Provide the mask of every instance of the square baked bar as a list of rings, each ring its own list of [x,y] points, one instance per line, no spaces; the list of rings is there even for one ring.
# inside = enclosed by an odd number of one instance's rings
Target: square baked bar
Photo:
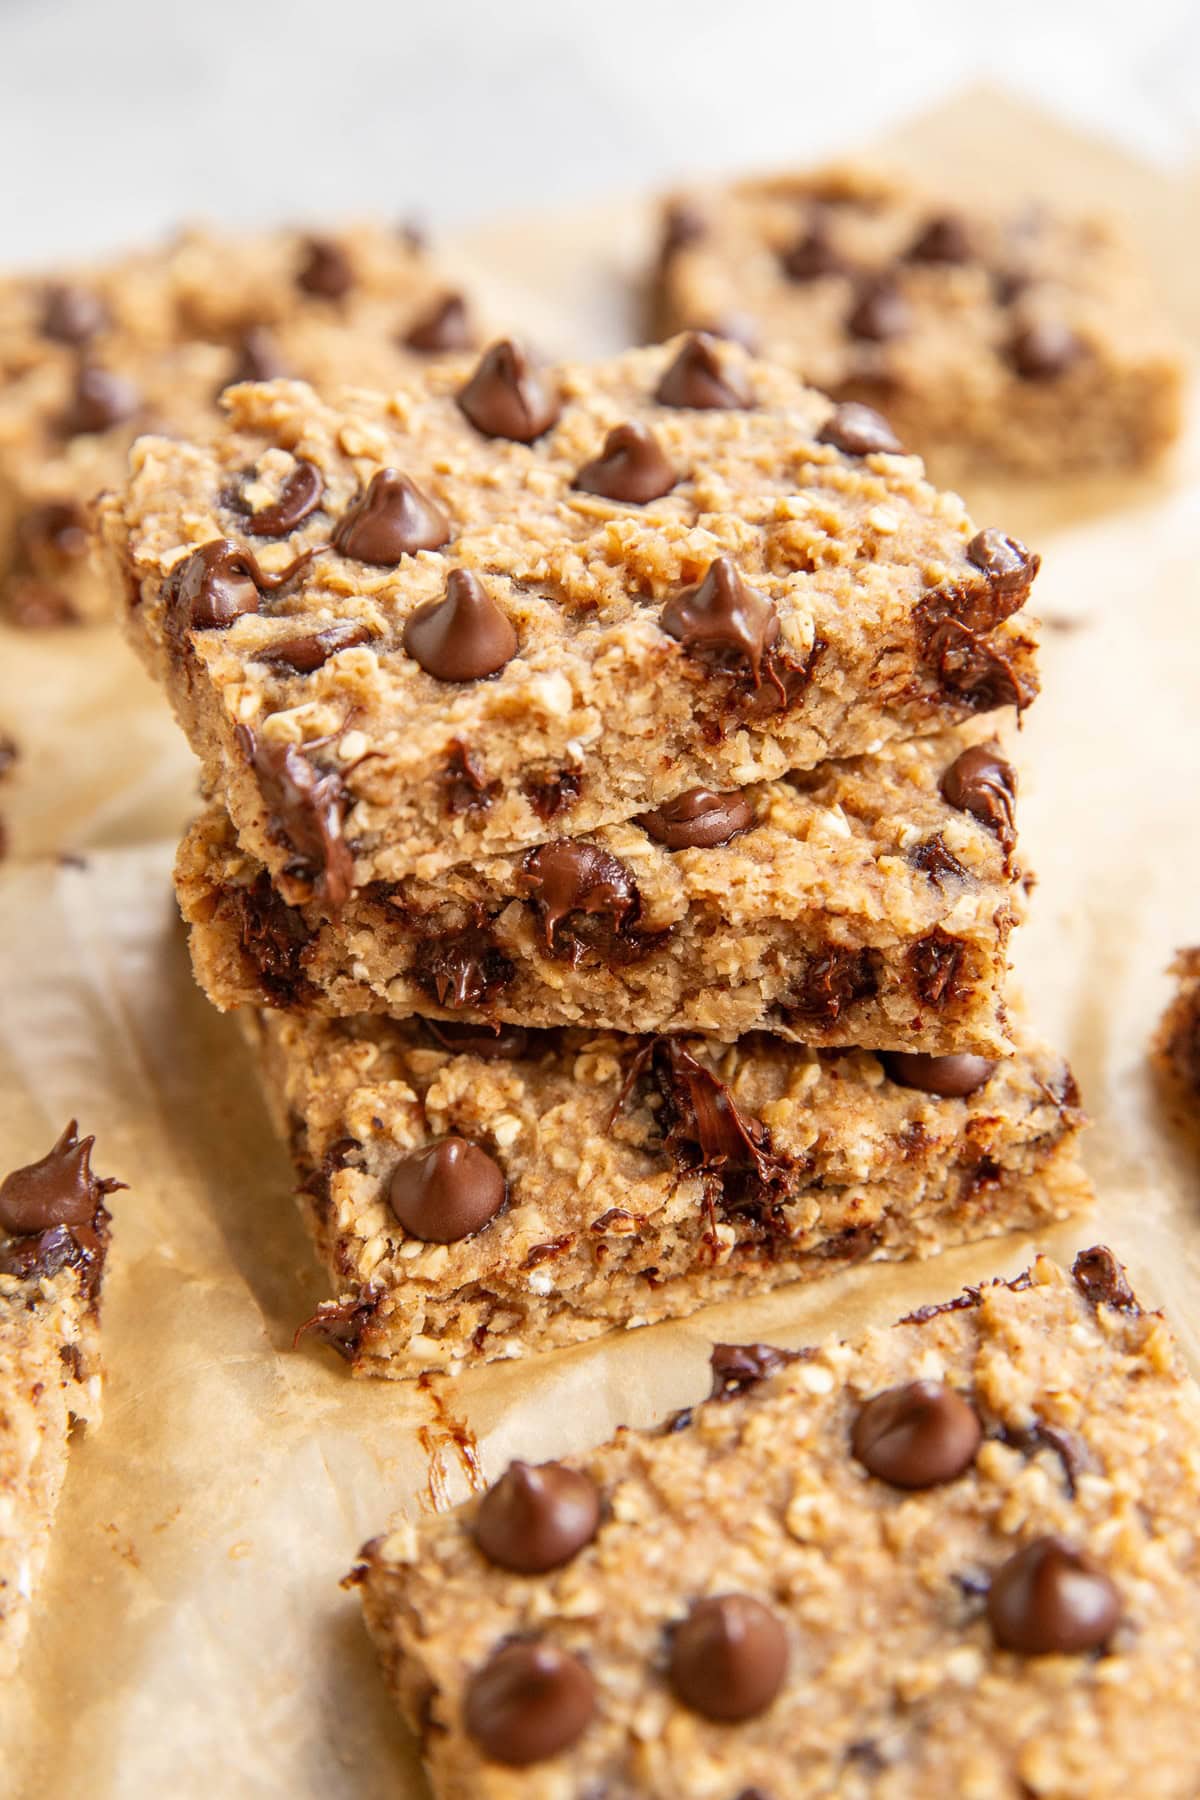
[[[226,427],[200,444],[144,437],[134,449],[130,482],[100,507],[111,581],[126,598],[129,635],[171,700],[244,845],[279,880],[304,881],[334,911],[354,887],[420,875],[629,819],[700,785],[728,790],[1030,700],[1036,689],[1034,629],[1020,614],[1040,559],[997,529],[977,530],[956,496],[936,491],[877,419],[841,412],[784,372],[710,339],[687,339],[599,364],[536,372],[512,343],[493,344],[480,361],[446,359],[383,398],[360,393],[325,401],[301,384],[242,385],[225,394]]]
[[[731,1039],[757,1029],[771,1029],[811,1044],[1004,1054],[1010,1047],[1004,1003],[1008,938],[1022,890],[1013,861],[1015,776],[977,722],[949,734],[890,743],[878,754],[720,795],[704,789],[630,823],[601,827],[586,838],[562,838],[518,856],[484,858],[423,881],[414,877],[357,890],[331,919],[315,900],[291,907],[276,892],[263,865],[241,849],[223,807],[211,806],[183,839],[175,877],[198,980],[219,1008],[264,1004],[337,1015],[367,1012],[634,1031],[700,1031]]]
[[[401,1377],[534,1353],[674,1316],[863,1259],[929,1255],[947,1245],[1045,1224],[1086,1207],[1091,1192],[1076,1157],[1082,1114],[1067,1065],[1025,1032],[1010,1059],[816,1052],[760,1035],[726,1048],[700,1037],[644,1038],[477,1028],[370,1019],[338,1021],[245,1011],[270,1111],[291,1147],[305,1211],[337,1296],[310,1323],[362,1373]]]
[[[725,333],[751,344],[833,396],[878,406],[904,442],[927,457],[939,478],[956,481],[981,463],[1052,478],[1090,469],[1119,469],[1152,462],[1180,432],[1185,365],[1181,347],[1167,326],[1146,280],[1107,221],[1059,216],[1036,204],[1010,213],[962,209],[876,169],[844,167],[742,181],[725,189],[676,196],[664,207],[663,238],[655,277],[658,325],[664,334],[692,328]]]
[[[1082,1252],[1071,1275],[1043,1259],[1017,1281],[987,1285],[862,1338],[788,1353],[759,1345],[715,1347],[713,1396],[655,1433],[625,1433],[592,1454],[538,1467],[515,1462],[482,1497],[445,1516],[400,1524],[365,1547],[353,1574],[390,1688],[421,1745],[436,1800],[906,1800],[1190,1800],[1200,1791],[1194,1693],[1200,1676],[1200,1396],[1160,1314],[1142,1311],[1109,1250]]]
[[[160,247],[90,266],[0,279],[0,604],[16,621],[35,625],[106,616],[114,608],[88,557],[87,507],[98,492],[124,475],[130,443],[141,432],[194,434],[213,427],[220,390],[236,380],[295,374],[320,385],[333,379],[384,387],[434,352],[463,349],[472,342],[473,325],[464,301],[409,234],[361,224],[319,238],[288,230],[243,238],[190,229]]]

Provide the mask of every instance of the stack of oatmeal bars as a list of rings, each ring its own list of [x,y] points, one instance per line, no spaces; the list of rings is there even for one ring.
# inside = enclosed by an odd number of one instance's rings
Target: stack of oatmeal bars
[[[207,804],[180,847],[176,881],[199,980],[217,1006],[241,1011],[335,1292],[311,1325],[360,1371],[401,1377],[568,1344],[867,1258],[906,1256],[1066,1215],[1086,1202],[1073,1079],[1005,999],[1008,940],[1024,891],[1016,854],[1014,777],[995,732],[1036,696],[1035,633],[1022,611],[1039,559],[999,528],[980,528],[868,407],[829,400],[733,343],[695,333],[597,365],[538,369],[511,340],[398,377],[385,394],[280,380],[228,388],[219,426],[189,438],[142,437],[125,487],[102,500],[99,521],[110,588],[202,763]]]

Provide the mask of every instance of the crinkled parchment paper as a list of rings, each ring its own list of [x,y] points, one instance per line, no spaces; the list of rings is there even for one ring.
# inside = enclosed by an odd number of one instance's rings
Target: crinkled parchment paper
[[[99,1135],[99,1170],[123,1176],[104,1311],[109,1378],[104,1428],[77,1443],[54,1552],[21,1674],[0,1698],[0,1793],[26,1797],[380,1800],[425,1793],[413,1754],[383,1692],[353,1598],[337,1588],[359,1545],[395,1512],[451,1502],[516,1453],[537,1459],[603,1439],[618,1422],[648,1423],[706,1391],[706,1351],[713,1338],[807,1340],[953,1293],[967,1280],[1024,1266],[1033,1246],[1009,1240],[908,1269],[859,1268],[823,1283],[526,1365],[510,1364],[425,1388],[354,1382],[327,1352],[290,1349],[293,1330],[323,1293],[237,1030],[194,990],[169,890],[170,844],[192,802],[192,764],[167,712],[111,631],[77,636],[0,636],[0,727],[18,736],[24,759],[0,792],[13,843],[0,885],[0,1159],[7,1168],[41,1152],[69,1115]],[[1150,485],[970,496],[978,518],[1030,535],[1047,559],[1037,598],[1047,619],[1046,690],[1021,738],[1024,849],[1042,879],[1017,958],[1037,1019],[1071,1054],[1095,1120],[1088,1156],[1102,1194],[1100,1219],[1074,1237],[1110,1241],[1195,1352],[1200,1345],[1200,1163],[1176,1137],[1145,1066],[1145,1044],[1168,991],[1162,969],[1177,944],[1200,938],[1200,726],[1200,436],[1196,432],[1169,473]],[[999,100],[975,97],[914,128],[898,148],[919,166],[961,180],[1125,210],[1183,325],[1200,336],[1199,182],[1168,182]],[[629,280],[645,250],[646,209],[634,203],[603,216],[490,229],[458,247],[462,264],[549,349],[607,347],[632,334]]]

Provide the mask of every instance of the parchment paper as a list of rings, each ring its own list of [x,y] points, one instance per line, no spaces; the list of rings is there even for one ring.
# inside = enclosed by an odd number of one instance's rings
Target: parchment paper
[[[99,1170],[122,1176],[103,1325],[109,1373],[104,1427],[76,1444],[54,1552],[22,1670],[0,1699],[0,1793],[90,1800],[288,1795],[290,1800],[405,1800],[425,1793],[412,1751],[385,1695],[352,1598],[337,1588],[359,1544],[398,1511],[451,1503],[518,1453],[537,1460],[604,1439],[618,1423],[646,1424],[705,1392],[707,1347],[715,1337],[797,1342],[883,1320],[983,1276],[1024,1266],[1034,1246],[1009,1240],[904,1269],[868,1268],[583,1350],[418,1387],[354,1382],[327,1353],[290,1350],[292,1332],[326,1290],[289,1195],[289,1168],[269,1129],[238,1034],[194,990],[168,884],[171,844],[193,801],[192,763],[163,705],[111,631],[69,636],[0,636],[0,725],[20,740],[24,759],[0,793],[13,844],[0,884],[0,1144],[5,1168],[39,1154],[70,1114],[99,1135]],[[1023,849],[1042,879],[1016,958],[1039,1023],[1071,1053],[1095,1124],[1087,1156],[1102,1193],[1100,1217],[1072,1240],[1113,1242],[1147,1295],[1165,1304],[1200,1367],[1200,1156],[1177,1136],[1145,1066],[1145,1046],[1168,990],[1162,970],[1176,945],[1200,938],[1197,695],[1200,691],[1200,434],[1195,429],[1170,472],[1149,484],[969,495],[977,517],[1032,537],[1047,559],[1037,597],[1048,631],[1044,692],[1020,741]],[[1123,209],[1142,241],[1181,324],[1200,337],[1200,175],[1168,182],[995,97],[975,95],[916,127],[894,148],[940,179]],[[647,213],[634,202],[602,214],[493,228],[453,247],[464,268],[550,349],[605,349],[631,336]]]

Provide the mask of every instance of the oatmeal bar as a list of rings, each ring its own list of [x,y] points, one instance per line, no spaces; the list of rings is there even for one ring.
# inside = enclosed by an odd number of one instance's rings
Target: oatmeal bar
[[[724,190],[677,196],[667,204],[655,287],[660,327],[666,333],[695,328],[729,333],[760,348],[836,398],[880,406],[902,441],[924,454],[942,479],[955,480],[982,463],[1052,477],[1095,468],[1117,469],[1149,463],[1179,434],[1185,361],[1139,271],[1106,221],[1054,216],[1039,205],[1006,215],[963,211],[879,171],[850,167],[744,181]]]
[[[1155,1061],[1193,1104],[1200,1099],[1200,947],[1192,947],[1179,952],[1171,968],[1178,989],[1164,1015],[1155,1043]]]
[[[493,344],[480,361],[445,359],[387,396],[322,401],[300,383],[242,385],[226,393],[227,429],[199,445],[145,438],[134,448],[130,483],[100,507],[112,582],[127,594],[130,637],[164,686],[242,842],[279,880],[307,881],[327,907],[341,906],[352,887],[417,876],[629,819],[700,785],[729,790],[1033,698],[1035,635],[1019,614],[1040,559],[997,529],[976,530],[957,497],[931,488],[918,462],[872,440],[869,426],[734,346],[691,337],[596,365],[536,372],[512,343]]]
[[[1194,1693],[1200,1674],[1200,1398],[1161,1315],[1141,1310],[1110,1250],[1083,1251],[1070,1274],[1043,1258],[1014,1282],[990,1284],[862,1338],[789,1353],[760,1345],[715,1347],[713,1396],[656,1433],[625,1433],[592,1454],[538,1467],[515,1461],[484,1496],[445,1516],[400,1524],[365,1547],[353,1574],[389,1685],[420,1742],[437,1800],[792,1800],[1193,1800],[1200,1788]]]
[[[724,1048],[700,1037],[643,1038],[366,1019],[335,1021],[248,1010],[241,1015],[257,1048],[267,1103],[291,1147],[309,1220],[337,1295],[312,1322],[361,1373],[402,1377],[552,1348],[673,1316],[862,1259],[924,1256],[954,1243],[1043,1224],[1086,1207],[1091,1193],[1077,1160],[1078,1094],[1066,1064],[1023,1031],[1011,1059],[817,1052],[761,1035]]]
[[[262,864],[239,849],[224,808],[212,805],[185,837],[175,871],[198,980],[217,1006],[268,1005],[338,1014],[369,1012],[645,1032],[695,1030],[730,1038],[765,1027],[816,1046],[842,1044],[995,1055],[1010,1049],[1003,995],[1018,876],[1012,865],[1015,777],[978,725],[888,746],[878,755],[720,795],[704,789],[627,824],[602,827],[586,839],[562,838],[513,858],[489,857],[424,882],[415,877],[358,891],[331,920],[314,899],[292,908],[277,895]]]
[[[98,1423],[100,1410],[99,1298],[109,1234],[105,1196],[124,1184],[94,1176],[89,1168],[93,1138],[78,1139],[74,1120],[48,1154],[38,1162],[12,1172],[0,1184],[0,1681],[13,1672],[28,1630],[29,1610],[47,1557],[53,1521],[66,1472],[69,1433],[74,1422]]]
[[[434,354],[469,347],[475,330],[465,302],[409,236],[363,224],[317,239],[291,230],[241,238],[192,229],[159,248],[56,274],[11,276],[0,282],[0,603],[19,621],[35,624],[104,616],[111,604],[88,556],[87,505],[102,488],[121,478],[133,438],[141,431],[196,433],[212,427],[218,394],[230,381],[293,374],[321,384],[333,379],[384,387]]]

